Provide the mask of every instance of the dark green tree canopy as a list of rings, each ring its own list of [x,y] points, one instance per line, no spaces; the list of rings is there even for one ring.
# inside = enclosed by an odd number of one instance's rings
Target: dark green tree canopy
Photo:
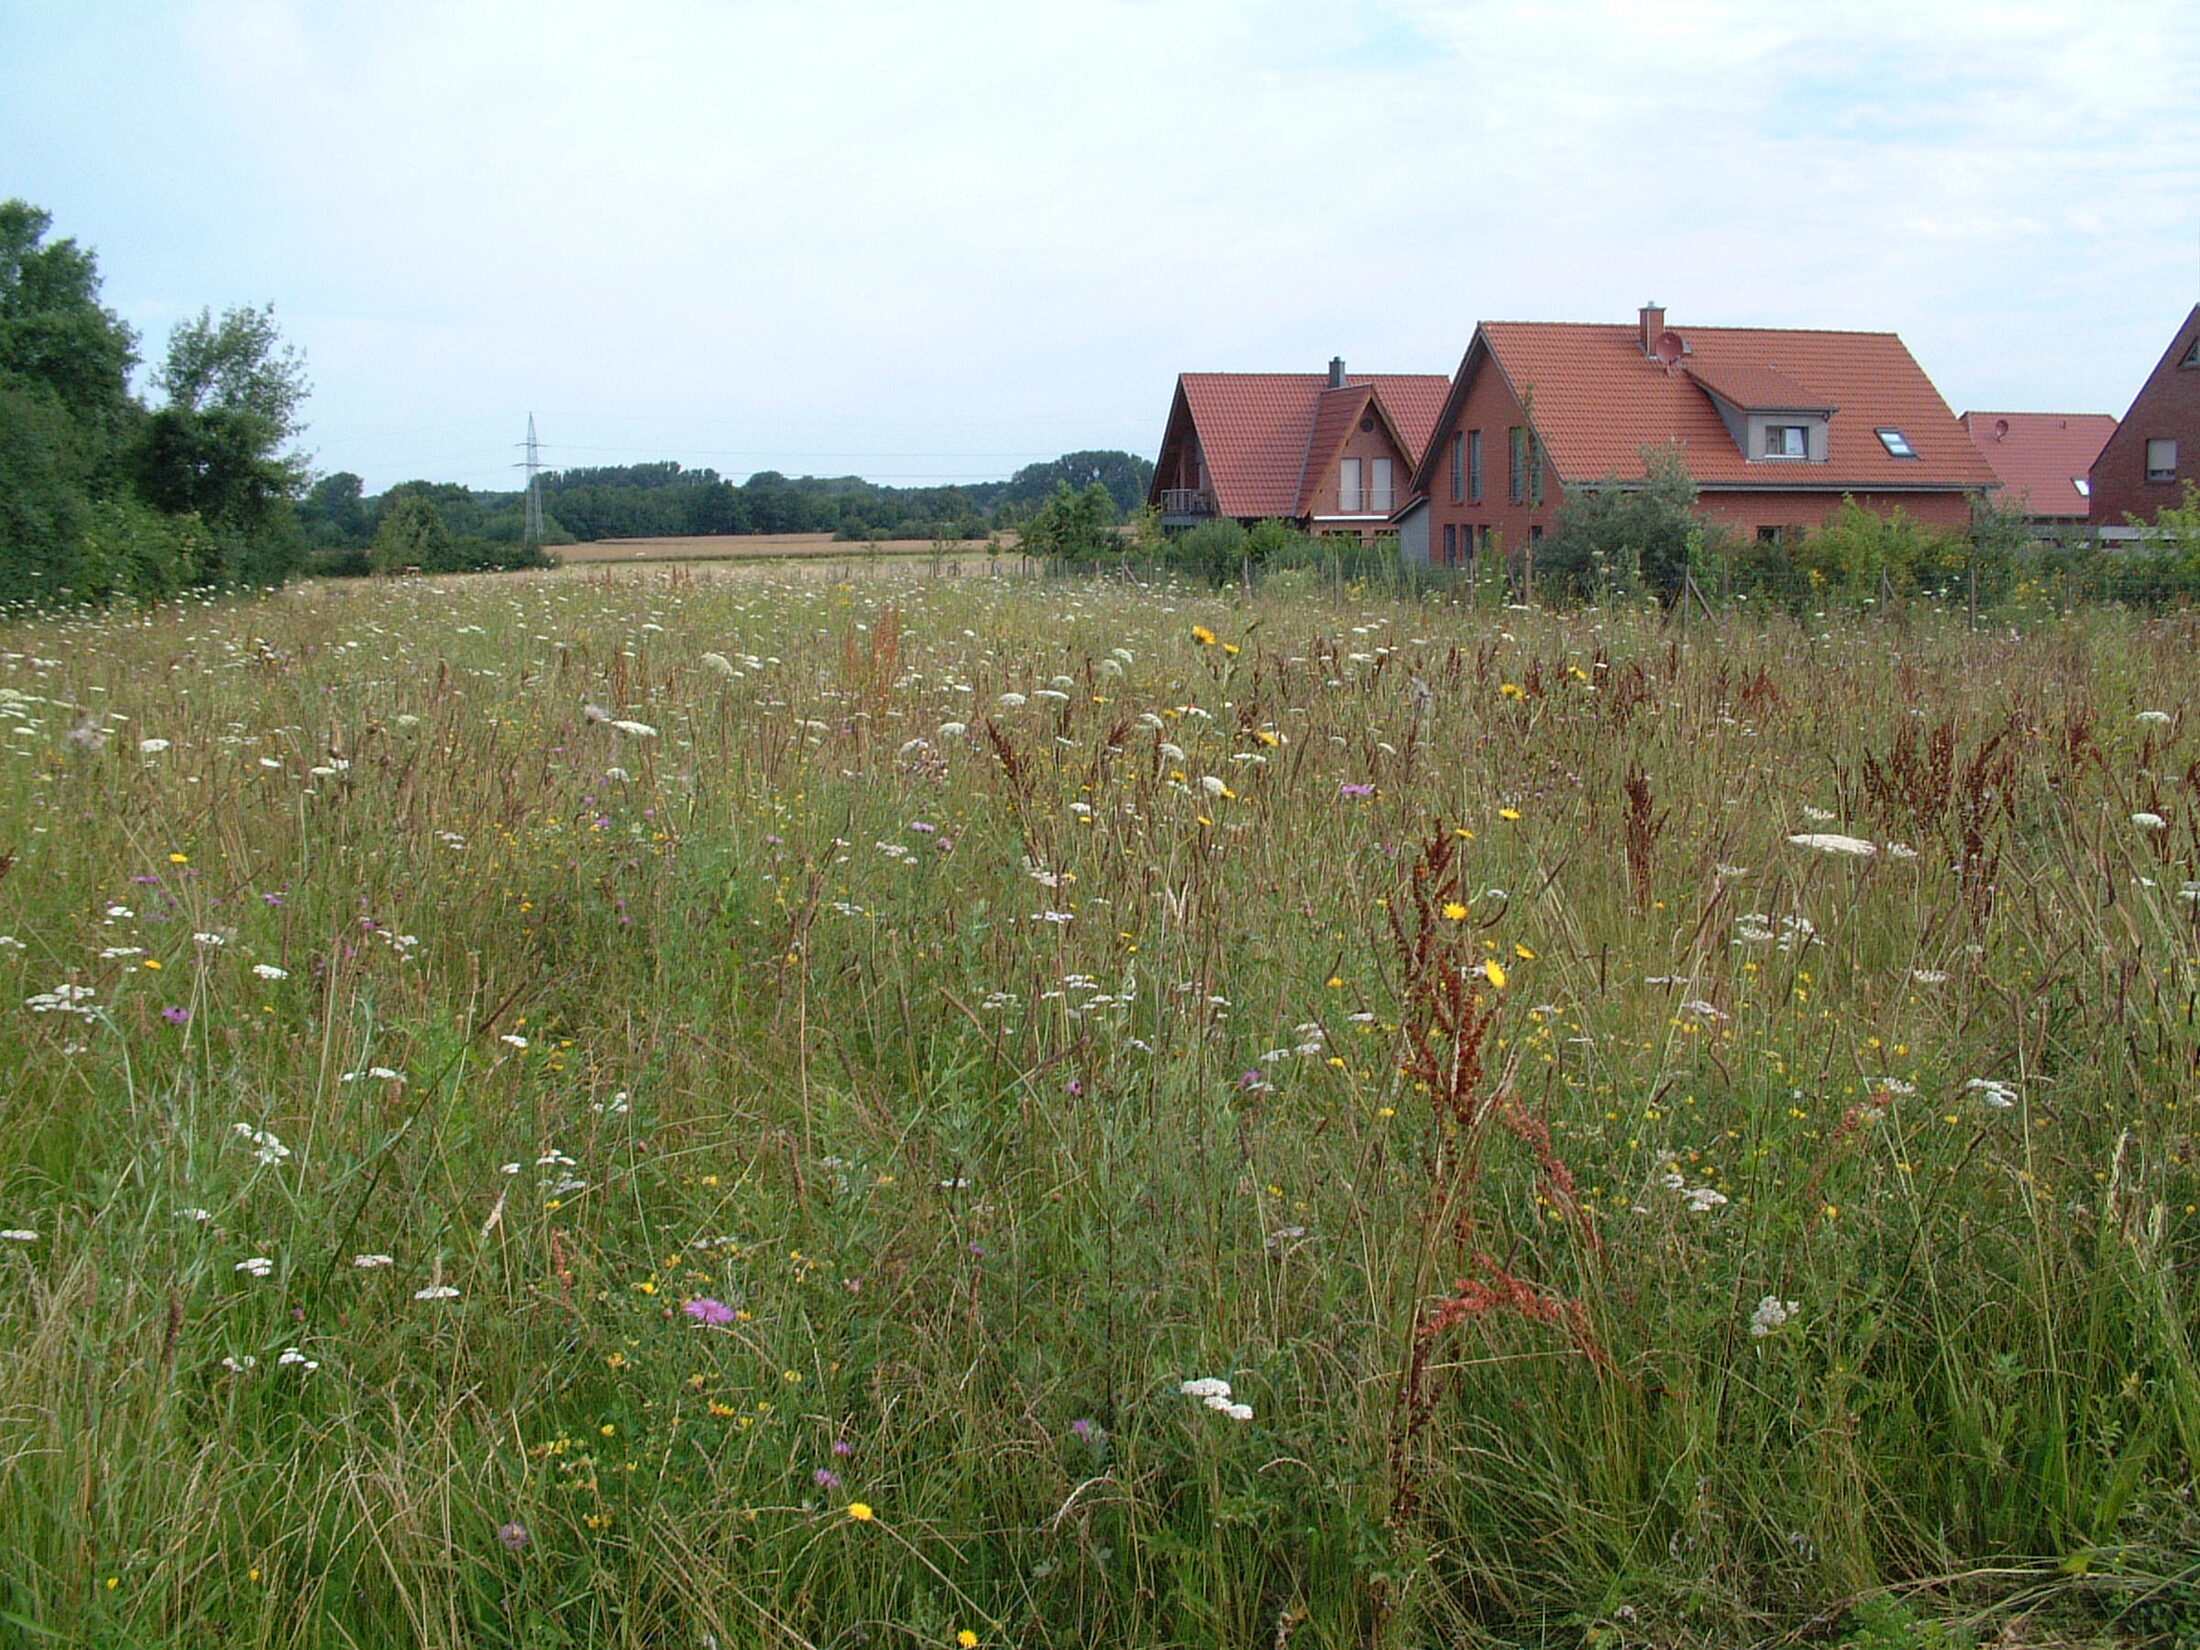
[[[1016,507],[1043,504],[1063,485],[1078,493],[1097,483],[1108,492],[1117,517],[1127,516],[1142,505],[1152,479],[1153,463],[1137,455],[1115,450],[1088,450],[1065,454],[1054,460],[1028,465],[1017,471],[1003,490],[1002,502]]]
[[[128,425],[134,409],[128,390],[128,373],[136,361],[135,336],[121,320],[99,303],[99,279],[94,256],[69,239],[45,242],[51,215],[20,200],[0,201],[0,383],[53,396],[86,440],[110,445]]]

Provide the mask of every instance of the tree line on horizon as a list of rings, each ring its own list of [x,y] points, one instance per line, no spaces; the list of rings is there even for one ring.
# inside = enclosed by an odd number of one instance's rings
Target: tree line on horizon
[[[206,309],[175,327],[139,393],[131,381],[142,361],[137,333],[103,302],[96,255],[70,238],[52,238],[52,214],[21,199],[0,200],[0,607],[36,608],[166,599],[189,589],[276,586],[301,573],[454,572],[539,564],[545,559],[526,531],[526,495],[412,479],[371,497],[353,472],[317,476],[296,444],[310,387],[301,351],[283,341],[270,305]],[[1006,480],[947,487],[888,487],[856,477],[791,477],[765,470],[740,483],[672,461],[551,471],[540,478],[546,544],[638,537],[828,532],[847,540],[973,540],[1026,521],[1057,495],[1093,493],[1118,520],[1140,507],[1153,470],[1149,460],[1121,451],[1084,451],[1025,466]]]
[[[849,542],[897,539],[974,540],[1027,521],[1065,488],[1079,495],[1096,487],[1107,499],[1112,521],[1125,519],[1141,506],[1152,472],[1151,461],[1129,452],[1091,449],[1024,466],[1006,480],[933,487],[893,487],[851,476],[798,478],[763,470],[740,482],[672,461],[548,471],[539,478],[546,545],[617,539],[826,532]],[[315,481],[297,505],[310,571],[368,573],[438,531],[453,547],[475,546],[469,566],[494,565],[497,547],[517,548],[525,538],[525,491],[476,490],[461,484],[411,480],[369,496],[359,475],[340,471]]]

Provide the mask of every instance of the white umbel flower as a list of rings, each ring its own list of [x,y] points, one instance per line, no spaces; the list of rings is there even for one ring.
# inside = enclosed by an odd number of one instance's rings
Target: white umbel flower
[[[1813,832],[1792,834],[1787,839],[1790,844],[1826,853],[1854,857],[1870,857],[1878,852],[1877,845],[1868,840],[1836,833]]]

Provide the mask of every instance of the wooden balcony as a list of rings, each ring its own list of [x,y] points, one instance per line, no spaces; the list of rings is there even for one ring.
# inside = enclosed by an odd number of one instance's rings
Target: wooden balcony
[[[1192,526],[1216,516],[1215,503],[1202,490],[1196,489],[1163,489],[1159,496],[1162,523],[1163,527]]]

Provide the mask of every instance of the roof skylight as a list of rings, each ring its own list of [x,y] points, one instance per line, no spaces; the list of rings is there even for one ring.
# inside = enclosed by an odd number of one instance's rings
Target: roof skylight
[[[1919,456],[1902,430],[1888,427],[1880,427],[1875,432],[1890,456],[1903,459],[1915,459]]]

